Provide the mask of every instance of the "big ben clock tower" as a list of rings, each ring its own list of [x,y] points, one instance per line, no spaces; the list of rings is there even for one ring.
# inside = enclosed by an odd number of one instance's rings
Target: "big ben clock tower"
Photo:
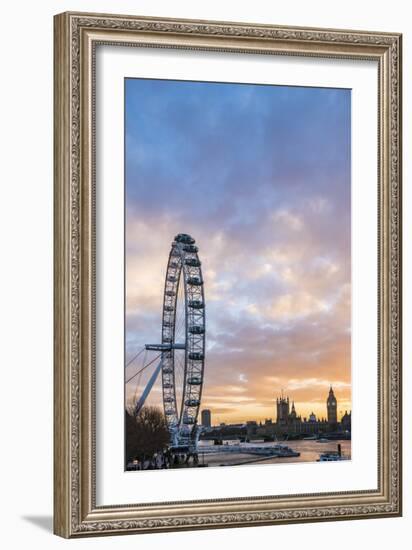
[[[336,425],[337,423],[337,401],[333,391],[332,387],[331,385],[327,401],[327,416],[329,425]]]

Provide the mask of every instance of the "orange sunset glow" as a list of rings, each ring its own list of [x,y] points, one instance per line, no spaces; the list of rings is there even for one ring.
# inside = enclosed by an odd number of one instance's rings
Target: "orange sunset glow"
[[[275,402],[281,392],[295,402],[297,414],[307,418],[313,411],[318,418],[326,417],[326,401],[331,384],[338,402],[338,418],[351,409],[351,280],[350,229],[350,94],[348,90],[141,80],[129,80],[126,91],[126,363],[143,344],[160,341],[164,280],[171,241],[177,233],[188,233],[196,239],[203,271],[206,308],[206,350],[204,383],[201,408],[211,410],[213,424],[276,419]],[[127,401],[139,395],[149,376],[146,372],[127,388]],[[152,389],[147,403],[162,406],[162,389],[159,380]]]

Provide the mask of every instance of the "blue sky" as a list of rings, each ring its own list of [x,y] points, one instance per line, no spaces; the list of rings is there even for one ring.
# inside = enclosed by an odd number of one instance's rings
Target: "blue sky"
[[[222,421],[273,416],[273,400],[282,388],[293,397],[304,415],[311,409],[322,416],[329,382],[334,383],[342,408],[350,407],[350,90],[157,80],[127,79],[125,83],[126,189],[126,359],[145,342],[159,340],[163,282],[168,252],[174,235],[179,232],[191,233],[198,242],[204,272],[207,307],[207,364],[203,403]],[[151,398],[157,402],[160,394],[158,387]]]

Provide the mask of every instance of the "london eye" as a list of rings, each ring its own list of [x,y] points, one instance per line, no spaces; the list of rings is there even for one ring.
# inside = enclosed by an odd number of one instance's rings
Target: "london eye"
[[[157,356],[146,364],[136,373],[126,380],[126,384],[130,383],[144,370],[158,360],[157,365],[134,407],[134,415],[139,414],[157,378],[161,374],[163,408],[171,439],[170,443],[171,447],[192,447],[196,445],[199,432],[198,425],[198,417],[201,400],[204,377],[206,324],[205,323],[205,302],[203,278],[197,247],[193,238],[187,234],[177,234],[172,243],[168,259],[164,285],[161,328],[161,343],[145,344],[143,349],[147,352],[158,352]],[[142,349],[128,364],[140,355]]]

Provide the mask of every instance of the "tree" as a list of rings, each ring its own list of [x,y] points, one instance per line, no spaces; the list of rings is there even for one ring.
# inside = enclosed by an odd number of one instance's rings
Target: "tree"
[[[152,457],[156,452],[160,452],[167,447],[170,438],[165,418],[161,410],[156,407],[150,406],[143,407],[136,417],[133,415],[132,410],[125,410],[126,463],[136,458],[142,460],[144,456],[148,457]]]

